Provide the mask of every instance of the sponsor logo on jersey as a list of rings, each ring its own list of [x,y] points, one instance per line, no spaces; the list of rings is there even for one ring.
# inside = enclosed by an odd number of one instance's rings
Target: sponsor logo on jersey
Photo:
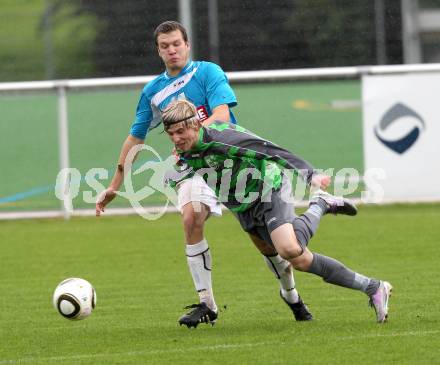
[[[182,80],[176,83],[173,84],[175,85],[173,85],[175,88],[179,86],[184,84],[185,82],[186,81]]]
[[[267,221],[267,225],[268,225],[277,220],[277,217],[273,217],[271,218]]]
[[[207,110],[204,105],[197,107],[197,113],[200,121],[202,122],[208,118],[209,117],[208,114]]]

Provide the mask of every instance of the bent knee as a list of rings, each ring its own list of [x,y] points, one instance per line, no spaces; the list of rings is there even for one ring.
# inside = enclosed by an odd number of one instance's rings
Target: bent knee
[[[301,271],[308,271],[313,260],[313,256],[311,252],[310,251],[306,249],[303,254],[295,258],[290,261],[294,269]]]
[[[303,249],[298,245],[294,245],[296,246],[284,247],[282,249],[278,249],[278,252],[283,259],[291,261],[303,254]]]

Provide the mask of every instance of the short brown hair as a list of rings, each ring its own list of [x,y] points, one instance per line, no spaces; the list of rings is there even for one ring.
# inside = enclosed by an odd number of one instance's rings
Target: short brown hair
[[[181,33],[185,42],[188,42],[188,37],[186,29],[184,28],[182,24],[176,21],[166,21],[158,25],[154,32],[154,38],[156,46],[158,46],[158,38],[159,34],[168,33],[169,33],[176,30],[180,30]]]

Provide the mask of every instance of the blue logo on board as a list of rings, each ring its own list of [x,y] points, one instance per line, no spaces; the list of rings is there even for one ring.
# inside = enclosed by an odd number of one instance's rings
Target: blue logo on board
[[[417,140],[422,130],[425,130],[425,123],[421,116],[416,112],[402,103],[398,103],[393,106],[384,114],[379,123],[374,130],[376,137],[387,147],[399,154],[402,154],[410,148]],[[405,135],[398,139],[390,139],[383,136],[384,132],[391,126],[399,126],[404,124],[403,118],[411,118],[412,120],[413,128]]]

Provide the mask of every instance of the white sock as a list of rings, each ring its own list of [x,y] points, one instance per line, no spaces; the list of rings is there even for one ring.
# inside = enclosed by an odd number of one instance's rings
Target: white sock
[[[278,255],[272,257],[264,256],[265,261],[270,270],[274,273],[276,277],[280,284],[282,296],[290,303],[297,303],[299,300],[299,295],[295,287],[295,283],[293,275],[293,270],[289,262]]]
[[[199,295],[200,301],[206,303],[211,310],[217,311],[217,307],[213,296],[211,276],[211,267],[212,259],[207,241],[204,239],[201,241],[192,245],[186,245],[186,253],[188,265],[196,289]]]

